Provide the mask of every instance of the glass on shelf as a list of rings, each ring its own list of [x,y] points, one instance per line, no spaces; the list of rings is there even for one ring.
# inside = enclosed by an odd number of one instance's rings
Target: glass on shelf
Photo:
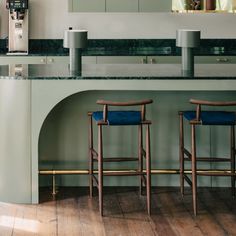
[[[236,9],[236,0],[216,0],[216,10],[223,11],[235,11]]]
[[[172,0],[172,11],[175,12],[201,12],[236,12],[236,0]]]
[[[206,0],[205,3],[205,10],[216,10],[216,0]]]
[[[216,3],[216,10],[223,10],[221,11],[232,9],[232,5],[231,1],[227,0],[217,0]]]

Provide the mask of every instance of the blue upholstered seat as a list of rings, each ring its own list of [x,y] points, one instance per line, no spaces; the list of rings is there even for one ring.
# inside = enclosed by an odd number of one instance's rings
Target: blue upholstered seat
[[[201,120],[203,125],[235,125],[236,123],[236,114],[235,112],[219,111],[202,111],[200,116],[200,120]],[[185,111],[184,110],[183,115],[186,119],[190,121],[196,119],[196,112],[194,111]]]
[[[139,125],[141,122],[141,112],[139,111],[108,111],[108,115],[107,120],[109,125]],[[100,121],[103,120],[103,112],[101,111],[95,111],[97,112],[93,112],[92,116],[96,121]]]

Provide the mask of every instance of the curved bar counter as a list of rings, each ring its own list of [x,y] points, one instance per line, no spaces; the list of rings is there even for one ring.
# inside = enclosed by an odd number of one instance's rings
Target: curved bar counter
[[[97,65],[83,65],[82,74],[77,76],[72,76],[69,74],[68,65],[26,65],[26,71],[20,76],[10,75],[8,66],[1,66],[0,88],[1,92],[0,109],[1,114],[0,131],[1,135],[0,140],[0,201],[5,201],[17,203],[39,203],[38,191],[39,187],[38,180],[38,164],[39,136],[44,121],[52,109],[60,102],[69,96],[85,91],[161,91],[173,93],[177,92],[196,91],[217,92],[219,99],[222,93],[230,93],[231,100],[236,100],[236,65],[195,65],[195,77],[181,77],[181,65],[150,65],[146,64],[140,65]]]

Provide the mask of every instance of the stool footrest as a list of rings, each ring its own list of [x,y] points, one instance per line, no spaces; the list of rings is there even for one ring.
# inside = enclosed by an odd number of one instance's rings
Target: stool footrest
[[[95,149],[91,148],[90,151],[91,149],[92,154],[94,157],[98,157],[98,154]]]
[[[117,170],[118,169],[114,170],[103,170],[103,176],[130,176],[128,175],[133,176],[138,176],[136,175],[144,176],[145,178],[146,172],[147,174],[146,170],[141,171],[132,169],[134,170],[121,169]],[[94,170],[92,175],[95,179],[97,174],[98,176],[98,170]],[[145,179],[146,178],[142,179],[145,180]]]
[[[146,152],[142,147],[142,156],[146,158]]]
[[[146,176],[144,175],[140,176],[142,177],[142,181],[145,186],[146,186],[147,181],[146,180]]]
[[[232,160],[230,158],[226,158],[214,157],[199,157],[198,156],[197,161],[202,161],[217,162],[229,162]]]
[[[236,176],[236,173],[232,173],[231,171],[219,171],[215,170],[213,171],[197,171],[197,175],[206,176]]]
[[[231,160],[230,158],[226,158],[214,157],[198,157],[197,156],[196,161],[203,162],[230,162]],[[185,161],[190,161],[192,160],[188,158],[184,158]]]
[[[192,186],[192,182],[189,177],[185,174],[183,176],[187,183],[191,186]]]
[[[185,148],[184,147],[183,151],[186,156],[190,159],[191,159],[191,155],[192,156],[190,152]]]
[[[102,174],[105,176],[133,176],[142,175],[146,175],[146,173],[138,171],[110,171],[112,172],[106,171],[106,172]]]
[[[206,176],[235,176],[236,178],[236,172],[233,172],[233,173],[229,170],[197,170],[196,173],[197,175]],[[187,174],[191,175],[193,173],[189,172],[191,173],[187,173],[183,174],[184,179],[191,185],[190,182],[192,182],[188,176],[187,175]]]
[[[95,182],[96,186],[98,186],[98,180],[94,174],[92,174],[92,177]]]
[[[138,161],[139,159],[135,157],[112,157],[110,158],[103,158],[103,162],[125,162]],[[99,159],[95,158],[93,158],[97,161]]]

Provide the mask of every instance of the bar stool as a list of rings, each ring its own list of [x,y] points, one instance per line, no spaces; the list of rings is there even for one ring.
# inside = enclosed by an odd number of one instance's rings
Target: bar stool
[[[90,185],[90,197],[94,196],[93,195],[93,190],[94,182],[98,189],[99,201],[99,210],[102,217],[103,214],[103,176],[133,176],[137,175],[140,176],[140,183],[139,190],[142,195],[142,190],[143,184],[146,185],[147,205],[147,210],[149,215],[151,212],[151,167],[150,144],[150,127],[151,121],[146,120],[146,105],[154,102],[150,99],[146,100],[140,101],[120,102],[98,100],[96,104],[103,105],[103,111],[90,112],[88,113],[89,121],[89,157],[90,165],[89,163]],[[103,157],[103,134],[102,130],[103,126],[130,126],[138,126],[138,157]],[[138,168],[136,167],[134,171],[118,171],[120,170],[107,171],[103,170],[103,162],[134,162],[138,163]],[[130,106],[141,106],[141,110],[114,110],[110,111],[107,109],[111,106],[125,107]],[[98,128],[98,137],[97,152],[94,147],[93,134],[93,119],[95,120]],[[143,126],[146,126],[146,150],[144,150],[143,143]],[[94,162],[97,162],[98,168],[98,172],[94,171]],[[144,163],[143,158],[146,158],[146,171],[143,169]]]
[[[232,111],[202,111],[202,106],[218,106],[222,107],[227,106],[236,106],[236,101],[228,102],[217,102],[200,100],[190,99],[190,103],[196,105],[196,111],[185,111],[179,112],[180,120],[180,148],[179,146],[180,154],[180,181],[181,193],[184,197],[184,179],[192,188],[192,192],[193,208],[195,216],[197,215],[197,175],[214,176],[231,176],[231,183],[232,195],[235,196],[235,152],[236,154],[235,145],[235,132],[236,116],[236,112]],[[230,127],[230,157],[225,158],[217,157],[196,157],[196,127],[201,125],[219,125],[226,126]],[[197,169],[197,162],[228,162],[231,166],[231,170],[222,172],[218,171],[200,170]],[[184,130],[183,117],[187,120],[191,126],[191,151],[187,150],[184,145]],[[191,180],[187,175],[185,171],[185,161],[191,161]]]

